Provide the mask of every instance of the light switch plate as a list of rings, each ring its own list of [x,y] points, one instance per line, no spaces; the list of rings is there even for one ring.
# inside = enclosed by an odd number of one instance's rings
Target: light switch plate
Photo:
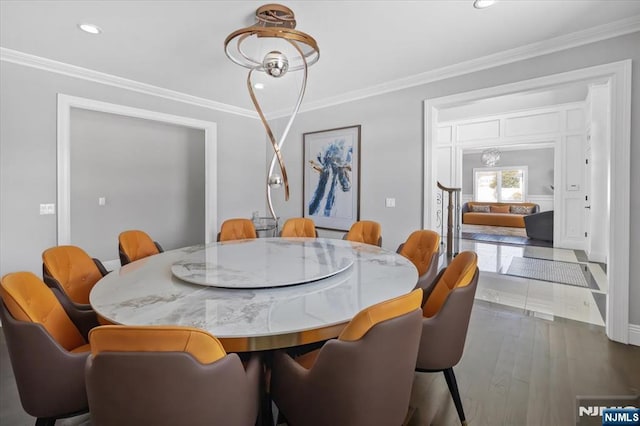
[[[40,204],[40,215],[51,215],[55,214],[55,204]]]
[[[394,208],[395,206],[395,198],[386,198],[385,202],[385,206],[388,208]]]

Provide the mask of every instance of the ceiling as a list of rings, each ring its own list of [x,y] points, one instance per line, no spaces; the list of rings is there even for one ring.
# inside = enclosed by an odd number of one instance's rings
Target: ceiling
[[[472,7],[472,0],[426,1],[282,1],[296,13],[298,29],[312,35],[320,46],[320,61],[310,69],[305,103],[317,102],[507,50],[635,16],[640,14],[640,0],[551,1],[501,0],[489,9],[479,10]],[[228,60],[223,51],[223,40],[232,31],[253,23],[255,9],[269,1],[2,1],[0,5],[0,46],[242,108],[253,109],[246,87],[247,71]],[[294,87],[300,80],[299,72],[279,80],[269,79],[259,96],[264,97],[267,112],[289,108],[295,99]],[[104,31],[101,35],[93,36],[78,30],[77,25],[82,22],[97,24]]]

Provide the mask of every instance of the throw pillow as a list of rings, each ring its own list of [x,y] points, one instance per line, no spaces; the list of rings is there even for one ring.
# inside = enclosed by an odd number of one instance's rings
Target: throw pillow
[[[512,205],[510,211],[511,213],[515,214],[519,214],[528,215],[533,213],[534,207],[532,206],[520,206]]]
[[[494,205],[490,206],[490,212],[493,213],[509,213],[510,211],[510,206],[507,205],[503,206],[492,206]]]
[[[472,205],[471,207],[471,211],[474,212],[490,213],[490,206],[488,205]]]

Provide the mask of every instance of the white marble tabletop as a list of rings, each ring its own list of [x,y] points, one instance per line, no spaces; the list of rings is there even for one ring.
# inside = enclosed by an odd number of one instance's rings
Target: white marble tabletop
[[[353,265],[354,257],[351,246],[341,246],[334,244],[332,239],[301,238],[261,238],[259,239],[234,241],[223,244],[213,244],[188,254],[181,260],[172,265],[171,269],[174,276],[192,283],[217,287],[242,289],[280,287],[311,282],[337,274]]]
[[[173,250],[133,262],[107,275],[96,284],[90,294],[90,303],[98,314],[115,323],[130,325],[177,325],[198,327],[208,331],[222,340],[228,350],[257,350],[291,346],[335,337],[343,326],[359,311],[374,304],[409,292],[417,282],[417,271],[411,262],[399,255],[375,246],[335,239],[297,239],[268,238],[262,239],[216,243]],[[243,281],[241,265],[246,264],[247,275],[256,272],[255,265],[260,265],[270,272],[269,280],[277,281],[278,270],[284,276],[310,259],[316,266],[321,263],[332,264],[328,261],[319,261],[319,254],[341,254],[337,258],[348,259],[352,264],[328,277],[297,285],[273,288],[242,289],[234,288],[219,288],[187,282],[173,275],[172,266],[215,246],[218,253],[223,245],[234,245],[228,253],[235,253],[233,275],[218,274],[216,279],[229,278],[231,282]],[[285,251],[307,252],[304,256],[294,256],[289,262],[270,269],[262,256],[270,250],[281,250],[283,246],[290,246]],[[248,251],[238,250],[245,246]]]

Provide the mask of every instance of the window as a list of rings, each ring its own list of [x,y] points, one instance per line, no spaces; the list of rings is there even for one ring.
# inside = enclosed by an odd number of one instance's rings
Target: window
[[[485,202],[524,202],[526,199],[527,175],[527,166],[518,166],[514,167],[484,168],[473,168],[474,184],[474,200]]]

